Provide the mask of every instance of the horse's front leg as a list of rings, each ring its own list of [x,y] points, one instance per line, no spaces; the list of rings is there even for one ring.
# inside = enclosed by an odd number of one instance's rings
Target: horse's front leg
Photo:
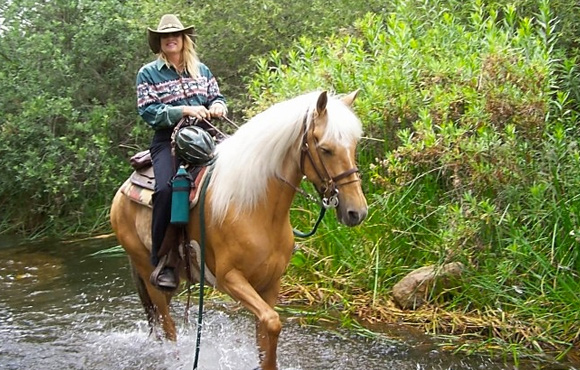
[[[281,328],[281,322],[280,327],[274,334],[270,332],[267,325],[257,317],[256,320],[256,336],[257,344],[260,352],[260,361],[261,363],[265,362],[266,358],[270,357],[274,359],[274,365],[276,365],[277,351],[278,340]],[[260,295],[272,309],[275,305],[278,297],[280,285],[280,280],[268,288],[268,290]],[[278,318],[278,322],[280,322],[278,314],[274,311]]]
[[[262,370],[277,370],[277,361],[276,354],[278,339],[281,329],[281,322],[278,314],[273,308],[279,289],[279,280],[276,284],[261,295],[257,293],[244,276],[238,270],[232,270],[225,275],[223,287],[226,292],[230,294],[233,298],[239,301],[257,317],[257,341],[260,353],[260,365]]]

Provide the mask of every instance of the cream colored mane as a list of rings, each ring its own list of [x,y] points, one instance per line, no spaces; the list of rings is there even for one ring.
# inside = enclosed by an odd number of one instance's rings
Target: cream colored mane
[[[306,130],[311,126],[312,116],[320,91],[307,94],[276,104],[254,117],[238,129],[236,133],[217,146],[217,158],[210,184],[212,191],[211,205],[213,221],[221,222],[231,207],[235,207],[236,216],[254,208],[265,194],[266,186],[269,179],[280,174],[282,163],[288,155],[299,160],[301,137],[305,117],[309,117],[306,121]],[[327,107],[328,119],[327,128],[320,142],[327,140],[337,142],[345,146],[350,145],[361,137],[362,131],[361,122],[347,105],[335,97],[329,96]]]

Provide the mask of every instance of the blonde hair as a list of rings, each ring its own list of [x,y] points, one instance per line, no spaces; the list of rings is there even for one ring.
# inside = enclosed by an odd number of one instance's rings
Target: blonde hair
[[[200,61],[195,50],[195,46],[193,40],[189,36],[182,32],[181,34],[183,41],[183,48],[181,54],[181,66],[174,66],[178,69],[182,69],[188,72],[189,75],[193,78],[199,77],[199,65]],[[160,50],[159,56],[168,66],[172,64],[169,61],[166,55]]]

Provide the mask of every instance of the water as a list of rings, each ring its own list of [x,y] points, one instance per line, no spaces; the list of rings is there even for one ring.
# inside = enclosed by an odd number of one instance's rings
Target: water
[[[45,370],[60,369],[122,370],[127,369],[166,370],[191,369],[194,357],[196,308],[191,309],[190,323],[184,323],[185,309],[183,304],[175,301],[172,308],[178,328],[178,344],[162,343],[151,340],[143,309],[134,292],[126,257],[99,255],[94,253],[117,244],[113,238],[70,242],[21,243],[17,240],[0,239],[0,369],[14,370],[37,368]],[[401,329],[397,339],[368,339],[338,328],[307,327],[299,326],[289,314],[283,317],[283,330],[280,338],[278,358],[281,370],[382,369],[419,370],[438,369],[514,369],[513,365],[495,362],[480,356],[468,357],[442,352],[420,333],[412,334],[405,328]],[[199,369],[210,370],[234,369],[238,370],[253,369],[257,366],[257,352],[255,348],[253,318],[246,310],[232,309],[232,305],[219,302],[210,302],[206,308]],[[531,363],[519,369],[538,368]]]

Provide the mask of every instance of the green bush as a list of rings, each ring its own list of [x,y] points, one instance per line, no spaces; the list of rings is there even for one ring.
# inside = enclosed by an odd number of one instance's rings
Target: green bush
[[[0,95],[0,142],[0,165],[2,172],[0,183],[0,197],[4,212],[0,229],[6,233],[18,233],[33,236],[49,233],[70,233],[108,228],[107,214],[110,200],[122,177],[128,175],[128,168],[120,159],[128,151],[119,149],[118,143],[133,147],[143,142],[138,131],[128,136],[137,121],[134,112],[134,75],[139,65],[133,61],[135,50],[134,33],[129,23],[124,21],[124,16],[131,12],[131,8],[118,2],[81,3],[77,2],[50,2],[38,7],[35,1],[22,1],[17,4],[11,3],[3,10],[4,21],[0,53],[6,58],[0,77],[5,92]],[[126,45],[122,51],[118,45]]]

